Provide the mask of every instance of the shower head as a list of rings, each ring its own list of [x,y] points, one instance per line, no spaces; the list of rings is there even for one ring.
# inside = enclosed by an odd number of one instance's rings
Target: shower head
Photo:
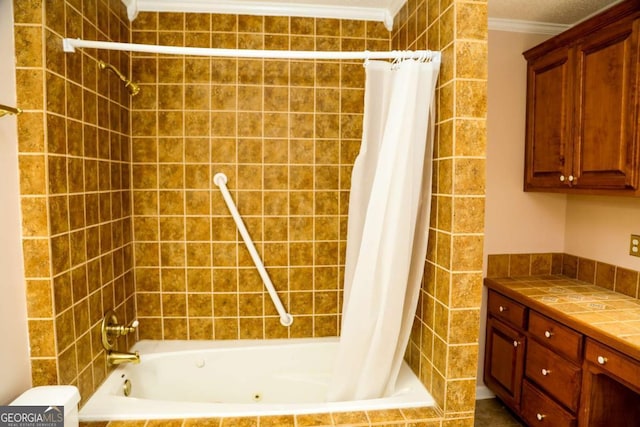
[[[126,80],[125,82],[125,86],[131,95],[131,96],[135,96],[139,93],[140,89],[139,85],[134,82],[130,80]]]
[[[101,60],[98,60],[98,67],[102,70],[108,69],[118,76],[120,80],[124,82],[126,87],[132,97],[139,93],[140,89],[139,85],[127,78],[117,69],[113,65],[108,64]]]

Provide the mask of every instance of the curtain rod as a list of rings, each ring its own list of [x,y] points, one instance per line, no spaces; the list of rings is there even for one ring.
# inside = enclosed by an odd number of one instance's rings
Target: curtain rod
[[[379,59],[422,59],[428,61],[440,62],[442,54],[438,51],[423,50],[411,51],[362,51],[348,52],[326,51],[296,51],[274,50],[227,49],[188,47],[181,47],[141,44],[109,42],[64,38],[62,42],[64,52],[75,52],[76,48],[90,48],[148,53],[220,57],[236,57],[282,59],[332,59],[343,60],[352,59],[356,60]]]

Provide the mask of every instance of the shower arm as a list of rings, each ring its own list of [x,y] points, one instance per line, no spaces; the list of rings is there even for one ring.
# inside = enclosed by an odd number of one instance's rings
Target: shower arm
[[[23,112],[20,108],[7,106],[7,105],[0,104],[0,117],[11,114],[12,115],[18,115]]]
[[[138,85],[129,79],[125,76],[116,68],[112,64],[108,64],[101,60],[98,60],[98,67],[102,70],[109,70],[118,76],[119,79],[125,83],[125,87],[127,88],[132,96],[137,94],[140,89]]]

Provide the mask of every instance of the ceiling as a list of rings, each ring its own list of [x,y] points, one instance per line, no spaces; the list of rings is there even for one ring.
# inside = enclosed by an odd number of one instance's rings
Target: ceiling
[[[227,13],[294,16],[304,16],[382,21],[391,30],[393,18],[407,0],[121,0],[127,5],[130,19],[134,19],[138,11],[170,11]],[[621,0],[488,0],[488,11],[490,28],[504,29],[513,23],[535,23],[549,26],[552,32],[557,32],[582,20]]]
[[[612,4],[621,1],[619,0],[508,0],[488,0],[488,13],[490,18],[557,24],[572,25],[594,14]]]

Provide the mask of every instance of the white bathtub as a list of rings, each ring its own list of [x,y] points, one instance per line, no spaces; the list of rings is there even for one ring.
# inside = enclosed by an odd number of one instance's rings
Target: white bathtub
[[[122,365],[113,371],[80,411],[79,421],[251,416],[295,414],[401,408],[434,405],[433,399],[406,364],[402,366],[396,392],[388,398],[342,402],[324,402],[338,344],[338,338],[311,339],[215,341],[140,341],[133,347],[141,353],[141,363],[137,365]],[[132,384],[130,397],[124,397],[123,386],[126,379]]]

